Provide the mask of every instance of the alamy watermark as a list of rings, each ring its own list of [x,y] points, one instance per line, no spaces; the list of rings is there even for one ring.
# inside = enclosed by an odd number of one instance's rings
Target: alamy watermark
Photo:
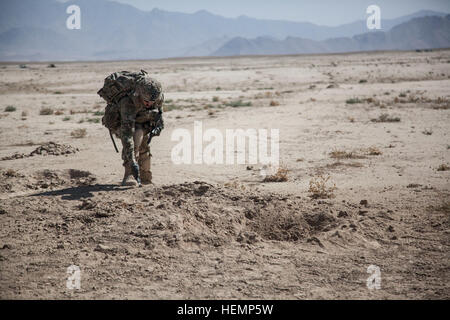
[[[243,129],[226,129],[224,134],[219,129],[211,128],[203,131],[203,126],[201,121],[194,121],[193,138],[189,129],[179,128],[172,131],[171,140],[178,142],[172,149],[171,154],[171,159],[174,164],[204,164],[208,165],[217,164],[224,164],[228,165],[241,164],[259,164],[276,168],[279,166],[279,129],[259,129],[250,128],[245,130]],[[268,144],[270,144],[270,155],[269,152]]]
[[[79,290],[81,289],[81,271],[78,265],[72,265],[67,268],[67,269],[66,273],[69,275],[66,282],[66,288],[70,290],[76,289]]]
[[[366,12],[366,13],[370,15],[367,19],[366,22],[367,28],[371,30],[376,29],[381,29],[381,11],[379,6],[375,5],[371,5],[367,7]]]
[[[71,5],[67,7],[66,12],[66,13],[71,15],[66,19],[66,25],[67,29],[71,30],[76,29],[81,29],[81,11],[79,6],[75,5]]]
[[[375,265],[370,265],[367,269],[367,273],[371,274],[366,281],[366,285],[369,290],[372,290],[377,289],[377,290],[381,289],[381,272],[379,267]]]

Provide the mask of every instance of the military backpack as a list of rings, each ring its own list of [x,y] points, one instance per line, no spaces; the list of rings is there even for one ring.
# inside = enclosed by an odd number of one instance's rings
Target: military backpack
[[[105,113],[102,119],[102,124],[114,133],[118,133],[118,129],[120,128],[120,112],[118,106],[118,102],[127,95],[131,94],[134,90],[137,82],[142,81],[148,73],[142,69],[140,73],[124,71],[114,73],[105,78],[104,85],[97,93],[100,96],[108,103],[105,109]]]

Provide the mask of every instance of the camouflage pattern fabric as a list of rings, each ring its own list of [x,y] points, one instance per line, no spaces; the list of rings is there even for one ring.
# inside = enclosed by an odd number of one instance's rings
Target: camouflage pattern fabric
[[[109,129],[120,138],[123,146],[122,154],[123,164],[125,168],[124,182],[129,174],[131,165],[137,163],[142,171],[141,176],[144,180],[151,180],[150,163],[150,151],[147,141],[150,132],[155,125],[155,118],[158,112],[162,112],[162,106],[164,101],[164,97],[161,84],[156,80],[152,78],[144,71],[140,73],[132,73],[125,71],[113,74],[106,78],[104,87],[98,92],[108,103],[102,122]],[[144,101],[155,101],[151,107],[146,107]],[[133,76],[135,80],[133,87],[129,81]],[[117,83],[113,82],[118,79]]]

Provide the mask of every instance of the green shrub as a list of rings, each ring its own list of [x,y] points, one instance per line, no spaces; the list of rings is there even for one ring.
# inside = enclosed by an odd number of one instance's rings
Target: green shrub
[[[7,112],[12,112],[16,111],[16,107],[12,106],[13,105],[8,105],[5,109],[4,111]]]

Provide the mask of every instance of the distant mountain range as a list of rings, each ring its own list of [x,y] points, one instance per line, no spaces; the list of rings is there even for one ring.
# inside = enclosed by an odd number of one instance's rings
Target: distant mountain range
[[[428,11],[422,11],[406,16],[381,22],[382,30],[368,32],[365,20],[334,27],[316,25],[311,23],[256,19],[244,16],[236,18],[227,18],[204,11],[191,14],[164,11],[157,9],[147,12],[125,4],[104,0],[78,0],[62,3],[55,0],[17,0],[13,1],[0,1],[0,61],[94,60],[146,59],[191,56],[292,53],[337,52],[362,50],[433,48],[450,46],[448,40],[448,17],[443,13]],[[67,8],[70,4],[77,4],[81,9],[81,30],[66,29]]]
[[[285,54],[332,53],[361,51],[384,50],[407,50],[441,48],[450,48],[450,14],[444,17],[432,16],[419,18],[415,18],[409,21],[396,26],[386,32],[372,32],[348,37],[334,38],[321,41],[317,41],[295,37],[288,37],[283,40],[279,40],[268,37],[260,37],[253,39],[247,39],[240,37],[233,38],[211,54],[217,56],[254,55]]]

